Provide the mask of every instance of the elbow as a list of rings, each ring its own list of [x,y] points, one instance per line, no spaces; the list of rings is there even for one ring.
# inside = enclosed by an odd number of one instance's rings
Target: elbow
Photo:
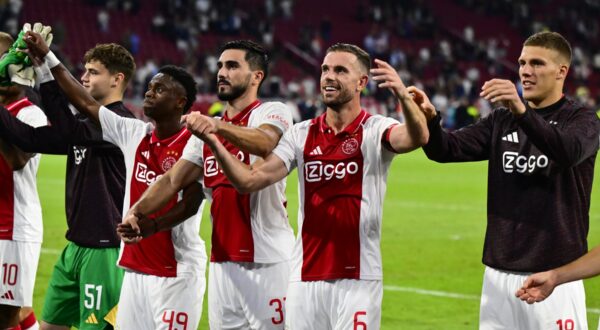
[[[417,141],[417,144],[421,147],[426,146],[429,141],[429,133],[426,129],[425,131],[421,133]]]

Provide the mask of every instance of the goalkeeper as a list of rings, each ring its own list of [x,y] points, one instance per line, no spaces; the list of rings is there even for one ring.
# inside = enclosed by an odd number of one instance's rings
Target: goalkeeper
[[[116,146],[104,142],[99,128],[82,115],[68,116],[64,110],[69,106],[55,80],[40,83],[43,106],[53,126],[36,128],[15,120],[5,109],[0,109],[0,138],[10,141],[25,151],[67,155],[66,190],[67,244],[55,265],[46,295],[42,316],[42,329],[68,329],[72,326],[82,329],[112,329],[111,325],[104,320],[104,316],[116,305],[119,297],[123,273],[116,265],[120,242],[115,229],[121,219],[125,182],[125,166],[122,153]],[[135,69],[134,59],[128,51],[116,44],[101,44],[89,50],[84,56],[85,72],[81,78],[82,84],[93,97],[112,111],[124,117],[135,117],[122,103],[123,94]],[[22,39],[18,38],[7,56],[0,61],[0,84],[18,75],[33,86],[33,74],[21,51]],[[38,25],[32,29],[46,35],[45,40],[49,40],[49,30]]]

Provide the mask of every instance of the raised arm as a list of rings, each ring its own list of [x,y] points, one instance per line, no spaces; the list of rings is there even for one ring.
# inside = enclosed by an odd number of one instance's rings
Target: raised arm
[[[549,271],[534,274],[528,277],[521,288],[516,292],[516,296],[520,299],[530,304],[543,301],[552,293],[555,287],[561,284],[592,277],[600,274],[600,246],[597,246],[585,255],[568,264]]]
[[[429,134],[429,139],[426,145],[423,146],[423,150],[429,159],[442,163],[451,162],[476,161],[487,159],[489,155],[490,136],[492,131],[492,123],[491,119],[493,114],[473,124],[456,131],[448,133],[441,126],[441,116],[436,112],[435,108],[425,93],[421,90],[413,86],[406,88],[418,106],[420,110],[426,117]]]
[[[402,106],[405,119],[405,123],[394,127],[390,133],[390,145],[395,152],[402,153],[409,152],[422,146],[428,142],[429,136],[426,119],[423,113],[419,110],[419,106],[415,102],[394,68],[386,62],[376,59],[375,60],[377,67],[370,70],[373,75],[373,80],[378,81],[380,88],[388,88],[398,100]]]
[[[188,115],[183,119],[186,123],[189,130],[195,134],[199,132],[206,132],[215,133],[223,137],[241,150],[264,158],[274,149],[282,135],[282,131],[278,128],[270,124],[263,124],[256,128],[236,126],[208,116],[203,115],[198,112],[195,112]]]
[[[66,154],[68,150],[68,144],[60,135],[55,132],[51,126],[33,127],[21,121],[12,115],[4,108],[0,106],[0,139],[15,146],[25,152],[30,153]]]
[[[99,111],[101,104],[96,101],[70,73],[60,62],[56,57],[49,49],[42,37],[37,33],[29,31],[26,34],[24,39],[28,47],[28,53],[30,57],[35,57],[39,59],[44,59],[50,69],[54,78],[58,83],[70,102],[78,110],[99,124]]]
[[[211,149],[221,168],[234,187],[241,193],[247,193],[260,190],[286,177],[288,173],[288,171],[283,161],[273,153],[269,154],[264,160],[264,162],[257,162],[249,167],[234,156],[224,147],[214,134],[211,133],[207,134],[200,134],[199,136]]]

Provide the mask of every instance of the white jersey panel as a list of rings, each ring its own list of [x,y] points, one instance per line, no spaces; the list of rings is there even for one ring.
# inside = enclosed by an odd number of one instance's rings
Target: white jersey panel
[[[251,221],[254,243],[254,260],[258,263],[268,263],[286,261],[290,259],[294,243],[294,235],[287,216],[285,191],[286,187],[286,177],[278,182],[257,192],[252,193],[250,197],[251,213]],[[248,127],[259,127],[265,124],[269,124],[279,128],[282,133],[288,130],[293,121],[290,110],[282,102],[267,102],[260,105],[250,113]],[[250,155],[250,163],[253,163],[261,157]]]
[[[383,146],[382,139],[383,135],[388,128],[400,123],[393,119],[376,115],[368,118],[364,124],[363,138],[361,148],[364,160],[363,179],[363,198],[361,203],[360,222],[360,279],[375,280],[381,280],[383,276],[381,252],[380,246],[383,206],[387,185],[388,170],[395,154]]]
[[[118,115],[103,106],[100,107],[99,116],[103,137],[104,140],[118,146],[123,152],[126,169],[126,187],[123,204],[123,210],[122,214],[125,215],[130,208],[131,180],[134,171],[135,153],[141,140],[154,129],[153,125],[134,118],[125,118]]]
[[[43,234],[42,213],[36,185],[36,178],[41,156],[36,153],[21,170],[13,171],[14,189],[14,217],[13,240],[18,241],[42,242]],[[17,115],[16,118],[29,125],[34,127],[38,127],[47,125],[47,118],[41,109],[33,104],[20,110]]]
[[[301,277],[301,273],[303,261],[303,251],[302,228],[304,220],[305,191],[304,186],[304,170],[303,166],[304,162],[303,155],[303,151],[309,130],[311,121],[307,120],[292,126],[289,130],[285,132],[276,148],[272,152],[283,161],[289,172],[293,171],[297,166],[298,170],[298,194],[299,198],[298,205],[297,225],[298,227],[296,240],[292,251],[290,277],[290,281],[299,281]]]

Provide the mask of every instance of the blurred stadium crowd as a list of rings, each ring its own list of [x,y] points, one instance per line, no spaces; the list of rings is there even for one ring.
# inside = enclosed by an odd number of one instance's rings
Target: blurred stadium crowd
[[[351,42],[361,46],[374,57],[389,61],[400,73],[405,83],[425,89],[444,116],[447,128],[459,128],[491,112],[491,104],[479,97],[479,90],[484,81],[493,77],[508,78],[518,82],[517,60],[523,40],[532,33],[547,29],[560,32],[571,42],[574,55],[567,85],[567,92],[596,110],[600,108],[600,48],[594,46],[600,44],[600,0],[544,0],[533,2],[522,0],[485,1],[467,0],[329,0],[119,0],[0,0],[0,30],[16,35],[25,21],[40,21],[53,26],[55,37],[53,46],[75,73],[82,71],[81,58],[85,50],[100,42],[117,42],[127,47],[137,59],[138,70],[128,95],[130,105],[139,108],[147,82],[162,64],[171,63],[184,66],[195,75],[201,93],[193,109],[217,114],[221,106],[215,96],[218,46],[227,40],[250,38],[262,43],[270,50],[272,59],[271,71],[261,90],[262,98],[283,100],[296,110],[295,121],[313,117],[322,109],[318,96],[319,67],[326,48],[337,41]],[[388,91],[379,89],[373,83],[364,91],[363,106],[371,112],[401,117],[401,112]]]

